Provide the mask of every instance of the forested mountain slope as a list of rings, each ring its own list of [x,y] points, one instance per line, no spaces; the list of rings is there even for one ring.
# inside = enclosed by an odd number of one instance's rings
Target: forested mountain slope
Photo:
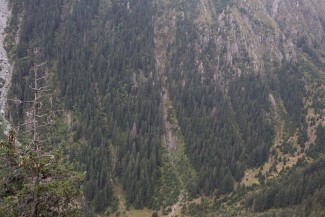
[[[259,188],[256,184],[271,183],[267,193],[283,191],[276,182],[281,182],[281,176],[293,170],[309,178],[314,176],[314,172],[305,172],[315,163],[315,170],[323,171],[324,139],[325,109],[325,2],[321,0],[304,1],[300,0],[241,0],[164,0],[160,1],[142,0],[11,0],[12,16],[7,31],[6,46],[14,65],[10,95],[10,99],[30,100],[33,94],[29,87],[33,77],[32,70],[38,70],[40,75],[45,77],[44,84],[53,90],[48,95],[49,103],[43,103],[44,109],[64,111],[56,116],[56,130],[43,132],[44,137],[49,137],[53,145],[64,143],[65,154],[86,173],[83,188],[85,204],[91,210],[88,214],[132,216],[133,209],[144,209],[159,210],[159,214],[201,216],[204,204],[197,205],[200,197],[205,198],[213,204],[207,211],[214,213],[218,210],[229,212],[224,206],[235,206],[241,201],[229,200],[222,195],[240,195],[239,189],[249,196],[255,188],[257,196],[253,200],[247,199],[247,206],[239,206],[253,216],[256,212],[292,205],[299,205],[316,192],[315,188],[306,193],[300,194],[294,202],[272,202],[260,205],[266,196],[257,194]],[[28,118],[29,105],[9,101],[8,117],[22,134],[25,129],[21,126]],[[324,179],[318,182],[319,197],[324,188]]]

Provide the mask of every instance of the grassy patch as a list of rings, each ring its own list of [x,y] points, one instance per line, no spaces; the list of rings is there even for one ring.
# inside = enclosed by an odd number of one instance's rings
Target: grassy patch
[[[160,169],[161,176],[158,183],[157,183],[154,194],[154,203],[159,207],[165,207],[173,204],[177,202],[178,198],[178,196],[180,193],[180,183],[178,179],[173,166],[169,159],[169,157],[166,149],[163,146],[162,151],[162,166]]]
[[[171,125],[173,135],[175,139],[176,149],[171,151],[169,154],[170,159],[172,162],[173,167],[174,165],[175,172],[178,177],[180,181],[181,186],[184,191],[185,189],[187,194],[195,190],[196,186],[198,182],[198,178],[196,172],[192,166],[188,157],[186,154],[185,142],[179,126],[175,110],[172,106],[170,101],[168,101],[168,115],[167,119]],[[189,195],[185,194],[182,198],[186,200]]]
[[[198,177],[190,162],[188,157],[185,153],[185,144],[183,136],[179,133],[177,136],[177,148],[171,154],[172,159],[174,162],[175,167],[177,174],[178,174],[181,181],[182,187],[185,188],[187,192],[195,191],[192,189],[197,185],[198,181]],[[189,199],[186,197],[189,195],[183,195],[185,200]]]
[[[139,210],[131,209],[127,214],[126,216],[133,217],[151,217],[152,215],[152,211],[151,211],[147,209]],[[121,216],[123,216],[122,214]]]

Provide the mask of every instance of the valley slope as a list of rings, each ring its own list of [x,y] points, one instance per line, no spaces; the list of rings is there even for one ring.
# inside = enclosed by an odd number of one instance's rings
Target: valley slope
[[[320,179],[318,187],[305,194],[296,203],[278,207],[275,203],[256,209],[257,200],[264,201],[258,192],[267,185],[275,186],[284,182],[282,177],[298,177],[303,174],[313,177],[314,172],[306,173],[309,167],[323,172],[324,140],[321,140],[325,123],[325,3],[321,0],[302,1],[298,0],[245,0],[241,1],[223,0],[165,0],[159,1],[137,0],[86,0],[82,1],[64,0],[30,0],[23,2],[11,0],[12,16],[8,31],[7,40],[15,44],[7,48],[15,64],[9,94],[10,98],[25,101],[30,100],[32,94],[29,88],[32,76],[30,72],[36,65],[47,63],[38,72],[46,78],[44,83],[52,88],[48,103],[43,102],[45,108],[65,111],[56,117],[57,130],[43,133],[51,138],[52,145],[61,140],[67,156],[86,172],[83,188],[88,214],[135,216],[139,209],[149,208],[138,215],[150,215],[156,209],[159,215],[182,215],[186,216],[219,215],[258,215],[273,208],[283,209],[289,206],[294,216],[295,210],[291,205],[300,206],[308,198],[319,194],[325,183]],[[25,123],[29,106],[8,102],[10,116],[15,127]],[[19,32],[19,41],[14,37]]]

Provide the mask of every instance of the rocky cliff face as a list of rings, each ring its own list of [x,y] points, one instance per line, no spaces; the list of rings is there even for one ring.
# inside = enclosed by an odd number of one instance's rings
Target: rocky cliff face
[[[260,1],[256,0],[234,1],[214,1],[204,0],[196,2],[186,1],[178,3],[184,7],[181,10],[176,7],[172,8],[173,11],[178,10],[179,15],[177,20],[188,20],[191,24],[197,36],[189,46],[195,46],[197,71],[204,74],[207,68],[213,68],[214,74],[214,79],[220,82],[220,78],[229,76],[229,72],[234,76],[240,76],[241,72],[269,73],[273,72],[284,63],[289,62],[295,63],[299,61],[301,51],[314,52],[320,52],[324,46],[325,31],[324,26],[324,2],[320,1]],[[208,56],[204,53],[213,46],[213,55]],[[218,2],[226,2],[221,10]],[[166,21],[165,25],[169,27],[172,23],[170,19],[170,23]],[[203,62],[204,58],[209,62]],[[168,4],[173,5],[170,1]]]
[[[240,1],[218,1],[202,0],[196,1],[163,1],[155,3],[158,13],[154,20],[156,24],[155,40],[158,76],[163,77],[163,106],[167,97],[176,111],[177,123],[181,130],[181,134],[185,137],[186,151],[200,177],[199,188],[203,189],[212,181],[220,182],[225,175],[218,171],[216,176],[206,171],[214,171],[224,167],[218,160],[208,162],[203,158],[212,158],[220,153],[225,153],[220,143],[226,144],[226,148],[235,157],[231,160],[219,157],[230,164],[239,163],[246,157],[246,167],[260,165],[263,170],[262,174],[269,178],[275,177],[284,167],[271,152],[290,161],[287,165],[288,169],[295,165],[299,159],[306,157],[305,153],[316,140],[316,126],[322,126],[324,121],[324,107],[314,107],[314,100],[324,88],[324,54],[325,42],[324,13],[325,5],[323,1],[277,1],[244,0]],[[245,174],[239,179],[242,184],[249,185],[257,183],[258,169],[246,169]],[[288,143],[297,157],[289,156],[283,149]],[[210,143],[218,144],[219,151],[205,150]],[[218,98],[218,88],[223,92],[227,104]],[[232,137],[233,141],[229,145],[224,137],[224,130],[228,137]],[[232,176],[236,178],[240,169],[231,169]],[[310,121],[315,118],[319,120],[314,126]],[[220,128],[214,126],[215,122],[223,123]],[[222,185],[209,184],[220,189]],[[168,135],[177,133],[164,130]],[[251,74],[257,75],[257,79],[251,78]],[[269,131],[270,136],[262,132]],[[210,137],[220,138],[215,141]],[[229,121],[232,126],[227,128]],[[239,142],[241,148],[236,147]],[[213,132],[208,132],[208,127]],[[224,108],[227,114],[223,113]],[[238,142],[236,136],[240,138]]]

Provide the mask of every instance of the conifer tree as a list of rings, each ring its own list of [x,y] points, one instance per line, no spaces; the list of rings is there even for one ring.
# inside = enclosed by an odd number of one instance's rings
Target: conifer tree
[[[41,105],[41,92],[47,88],[38,86],[38,82],[42,79],[37,77],[37,67],[34,71],[34,83],[31,88],[34,94],[34,98],[31,102],[32,119],[27,124],[31,125],[32,138],[26,145],[23,143],[19,145],[16,141],[16,136],[15,131],[11,130],[6,140],[0,142],[0,180],[0,216],[20,216],[24,217],[53,216],[79,216],[80,205],[77,203],[76,198],[80,193],[77,187],[77,183],[81,181],[83,177],[81,173],[73,171],[72,166],[64,162],[62,154],[60,150],[47,148],[45,141],[41,141],[39,133],[40,127],[47,126],[47,123],[38,123],[40,118],[48,115],[40,113]]]

